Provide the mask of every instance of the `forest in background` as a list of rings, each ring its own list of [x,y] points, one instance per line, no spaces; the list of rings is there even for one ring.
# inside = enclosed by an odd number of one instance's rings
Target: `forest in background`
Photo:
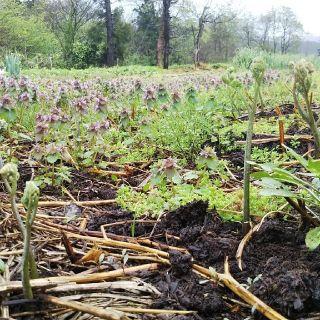
[[[278,54],[295,53],[301,51],[301,42],[304,36],[303,27],[294,12],[288,7],[275,8],[263,15],[257,16],[238,11],[230,5],[221,6],[207,5],[196,7],[195,2],[186,0],[140,0],[128,1],[92,0],[0,0],[0,57],[4,57],[7,53],[14,52],[20,54],[24,68],[81,68],[121,65],[157,65],[167,68],[172,64],[197,64],[229,61],[241,48],[255,49]],[[128,15],[128,8],[130,8],[130,19]]]

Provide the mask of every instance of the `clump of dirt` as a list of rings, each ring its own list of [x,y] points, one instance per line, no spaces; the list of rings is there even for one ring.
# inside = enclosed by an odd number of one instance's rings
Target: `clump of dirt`
[[[191,256],[177,251],[170,251],[170,257],[171,267],[169,273],[160,272],[151,279],[149,280],[154,283],[162,293],[160,297],[153,303],[152,307],[163,309],[172,308],[178,310],[190,310],[197,311],[201,316],[209,319],[214,314],[219,314],[221,317],[223,313],[228,311],[227,306],[223,300],[222,295],[224,290],[218,287],[218,285],[208,281],[204,281],[197,275],[192,272],[192,265]],[[200,319],[193,316],[186,316],[182,319]]]
[[[108,209],[98,215],[92,215],[90,221],[88,225],[88,230],[92,231],[99,230],[102,225],[110,224],[111,225],[104,228],[107,233],[111,233],[123,236],[132,236],[133,233],[135,237],[142,236],[150,234],[154,226],[154,224],[147,221],[144,223],[139,222],[135,222],[135,217],[131,212],[121,209],[116,206],[109,206]]]

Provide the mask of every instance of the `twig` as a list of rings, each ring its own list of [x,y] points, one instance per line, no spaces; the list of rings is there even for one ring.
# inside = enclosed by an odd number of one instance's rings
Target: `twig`
[[[270,320],[287,320],[287,319],[274,310],[247,290],[238,282],[232,277],[229,270],[228,262],[226,258],[225,265],[225,270],[224,274],[218,273],[213,270],[210,270],[195,264],[193,265],[193,269],[196,270],[207,277],[211,277],[217,281],[221,282],[231,290],[238,296],[257,310]]]
[[[121,311],[130,313],[147,314],[173,314],[186,315],[196,313],[195,311],[179,310],[169,310],[151,309],[136,308],[128,307],[115,307],[115,309]]]
[[[88,207],[95,206],[102,206],[106,205],[115,204],[117,200],[113,199],[108,199],[110,200],[102,200],[82,201],[69,202],[67,201],[39,201],[38,206],[39,207],[45,207],[49,208],[56,207],[68,206],[69,205],[74,204],[78,206]],[[3,203],[0,202],[0,207],[7,208],[11,208],[11,205]],[[23,206],[20,202],[17,206],[19,208],[23,208]]]
[[[107,272],[96,273],[92,274],[85,275],[81,275],[61,276],[45,278],[35,279],[30,280],[31,285],[34,289],[39,288],[44,288],[53,287],[59,284],[63,284],[72,282],[81,283],[88,283],[101,281],[114,279],[119,277],[131,275],[133,273],[142,271],[151,270],[150,271],[158,269],[159,264],[155,263],[151,263],[133,267],[123,268]],[[21,281],[11,281],[0,284],[0,292],[4,293],[14,291],[21,290],[23,286]]]
[[[91,314],[98,317],[102,319],[113,320],[129,320],[129,319],[123,312],[109,308],[105,309],[74,301],[70,301],[52,296],[46,295],[40,295],[41,300],[54,304],[58,306],[61,306],[75,310]]]

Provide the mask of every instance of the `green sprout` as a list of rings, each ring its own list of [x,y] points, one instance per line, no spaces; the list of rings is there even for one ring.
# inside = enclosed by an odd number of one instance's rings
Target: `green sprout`
[[[247,131],[245,153],[244,160],[244,189],[243,212],[243,232],[246,233],[249,231],[250,225],[250,166],[252,143],[253,127],[254,125],[255,115],[258,101],[261,94],[260,90],[263,79],[264,74],[266,67],[264,62],[260,57],[255,58],[252,64],[252,74],[255,81],[254,88],[254,96],[252,106],[248,109],[249,117],[248,126]]]
[[[23,197],[22,202],[27,212],[25,223],[23,222],[18,210],[16,199],[17,183],[19,179],[19,175],[17,165],[12,163],[9,163],[1,167],[0,171],[0,175],[4,183],[6,189],[9,194],[12,211],[18,223],[18,225],[23,236],[24,243],[22,267],[22,279],[25,298],[29,299],[33,299],[32,289],[30,283],[30,278],[37,278],[38,276],[34,256],[30,246],[31,232],[31,227],[35,218],[37,210],[39,195],[39,190],[33,182],[27,182]]]

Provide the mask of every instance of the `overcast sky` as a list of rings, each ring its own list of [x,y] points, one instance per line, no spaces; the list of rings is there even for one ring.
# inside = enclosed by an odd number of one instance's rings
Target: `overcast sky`
[[[258,15],[262,13],[265,13],[273,7],[286,6],[291,7],[304,27],[305,32],[320,36],[320,0],[233,0],[237,7],[242,7],[242,8],[252,12],[253,14]],[[198,2],[197,0],[193,0],[194,4]]]

